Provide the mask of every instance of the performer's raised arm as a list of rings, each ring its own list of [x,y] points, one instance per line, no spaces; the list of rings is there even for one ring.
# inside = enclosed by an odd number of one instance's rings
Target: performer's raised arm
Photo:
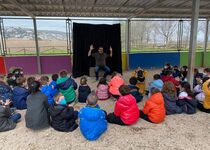
[[[110,52],[110,57],[112,57],[113,51],[112,47],[110,45],[110,50],[109,48]]]
[[[93,49],[94,49],[93,44],[91,44],[90,47],[88,54],[88,58],[90,56]]]

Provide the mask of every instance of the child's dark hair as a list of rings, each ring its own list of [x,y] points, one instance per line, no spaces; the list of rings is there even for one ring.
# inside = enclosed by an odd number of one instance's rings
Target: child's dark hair
[[[57,81],[58,77],[59,77],[58,74],[53,74],[51,78],[52,78],[53,81]]]
[[[130,94],[130,89],[128,85],[122,85],[119,87],[119,91],[122,96],[124,96]]]
[[[189,95],[187,96],[194,97],[194,93],[192,92],[190,84],[187,82],[182,82],[181,85],[182,88],[184,88],[184,91]]]
[[[59,75],[60,73],[60,77],[67,77],[68,73],[66,70],[61,70],[63,71],[60,71]]]
[[[136,85],[137,83],[137,78],[136,77],[132,77],[129,79],[129,83],[132,85]]]
[[[100,84],[107,85],[108,85],[106,79],[107,78],[101,78],[99,81],[98,86],[97,84],[97,88]]]
[[[81,77],[80,82],[81,85],[83,85],[87,84],[87,78],[85,77]]]
[[[49,81],[49,77],[47,76],[41,76],[40,81],[42,85],[46,85]]]
[[[205,67],[204,72],[210,73],[210,68],[206,68]]]
[[[161,76],[159,74],[155,74],[153,77],[154,81],[155,80],[161,79]]]
[[[143,70],[139,70],[137,73],[138,78],[139,77],[143,77],[144,75],[144,71]]]
[[[115,71],[111,74],[111,78],[115,77],[115,76],[119,73]]]
[[[35,81],[35,77],[31,77],[33,76],[29,77],[28,77],[27,82],[28,88],[30,84],[34,81]]]
[[[39,89],[40,87],[40,82],[36,81],[35,81],[31,82],[31,84],[29,85],[29,89],[30,93],[34,94],[40,91]]]
[[[165,75],[168,76],[169,76],[173,74],[173,71],[171,70],[165,70]]]
[[[157,88],[153,87],[151,89],[151,95],[155,94],[160,92],[161,91]]]

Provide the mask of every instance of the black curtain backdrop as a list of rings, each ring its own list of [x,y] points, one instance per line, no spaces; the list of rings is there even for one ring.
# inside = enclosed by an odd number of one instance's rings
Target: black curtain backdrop
[[[95,61],[93,57],[88,57],[88,53],[90,45],[93,44],[95,49],[91,52],[93,53],[98,51],[98,47],[101,46],[104,48],[104,52],[108,54],[110,54],[109,48],[111,45],[113,50],[113,54],[112,58],[107,58],[106,63],[109,68],[110,66],[111,72],[116,71],[122,73],[122,69],[121,50],[121,35],[120,24],[108,25],[102,25],[82,24],[74,23],[73,26],[73,76],[75,77],[79,77],[83,75],[89,75],[89,68],[95,66]]]

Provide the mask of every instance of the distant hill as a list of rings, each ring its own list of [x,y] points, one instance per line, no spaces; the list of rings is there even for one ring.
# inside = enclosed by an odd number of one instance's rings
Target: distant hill
[[[5,30],[5,38],[8,39],[19,39],[17,38],[22,39],[28,39],[26,40],[34,39],[34,31],[33,29],[17,27],[6,27]],[[39,40],[66,40],[66,33],[64,32],[58,31],[42,30],[38,30],[38,36]]]

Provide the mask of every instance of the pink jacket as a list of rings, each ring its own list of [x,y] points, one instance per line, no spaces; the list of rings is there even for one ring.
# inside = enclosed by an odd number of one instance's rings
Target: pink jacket
[[[113,95],[120,95],[119,90],[119,88],[120,86],[125,84],[124,80],[118,75],[114,76],[116,77],[113,77],[109,83],[109,92]]]
[[[97,89],[96,92],[96,94],[99,100],[105,100],[109,98],[109,86],[108,85],[100,84]]]

